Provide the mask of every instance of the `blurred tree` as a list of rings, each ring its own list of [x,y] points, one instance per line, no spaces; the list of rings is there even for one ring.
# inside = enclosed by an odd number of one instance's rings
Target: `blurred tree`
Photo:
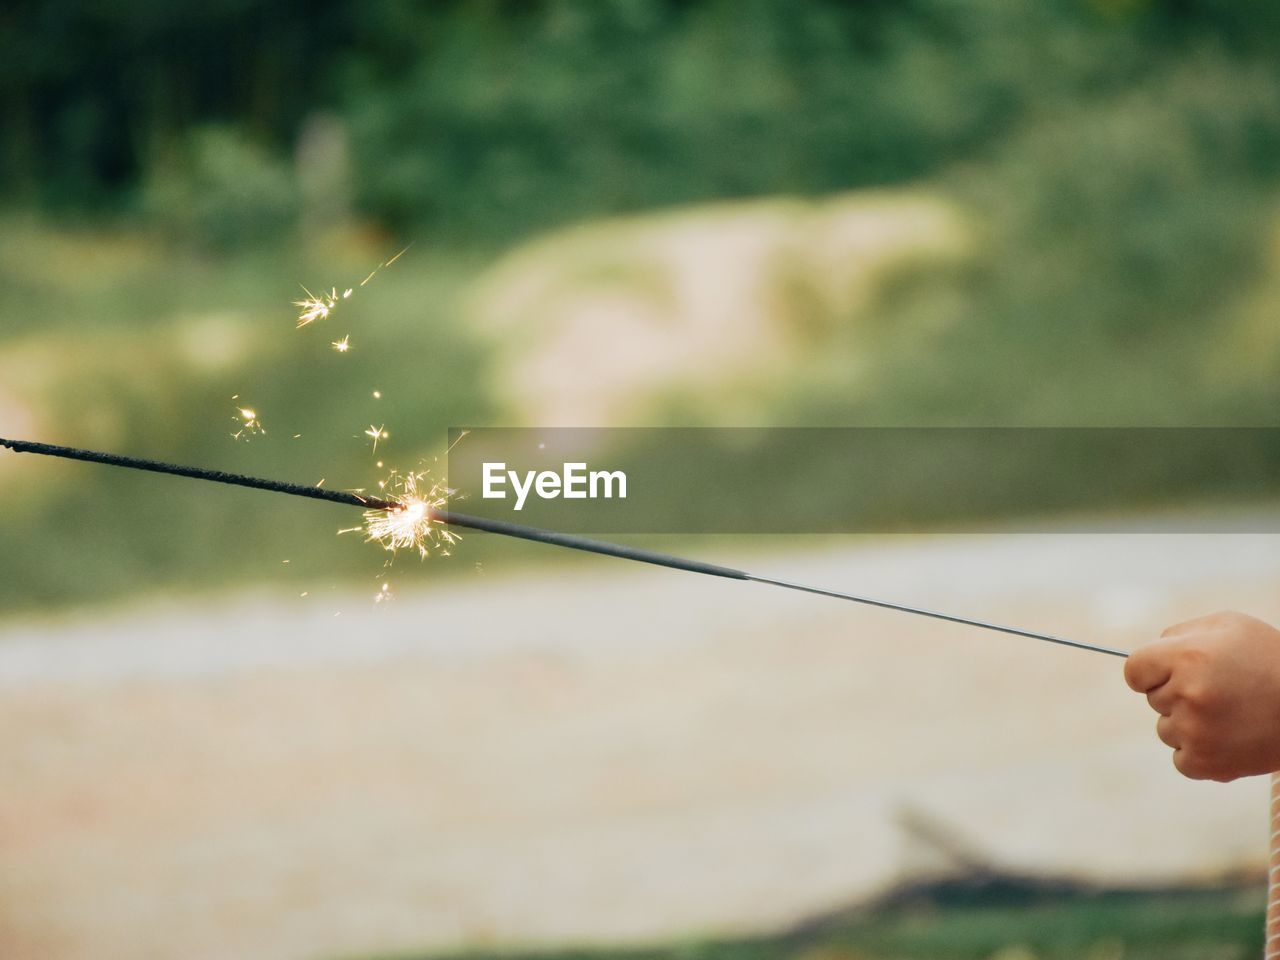
[[[149,166],[192,130],[212,121],[235,124],[265,146],[286,148],[299,121],[324,94],[344,15],[354,6],[344,0],[319,0],[306,4],[255,3],[250,0],[212,0],[192,7],[148,0],[121,4],[91,0],[12,0],[0,13],[0,97],[5,119],[4,153],[0,166],[6,193],[61,210],[126,206]]]
[[[1210,49],[1261,65],[1257,82],[1276,83],[1277,8],[1264,0],[1058,0],[1030,5],[991,0],[873,0],[855,4],[826,0],[369,0],[318,0],[309,4],[213,0],[193,8],[146,0],[123,5],[94,0],[12,0],[0,14],[0,97],[6,124],[0,168],[5,196],[58,209],[130,209],[156,169],[172,177],[175,156],[198,166],[201,148],[183,143],[213,125],[278,156],[292,151],[309,116],[336,111],[350,130],[355,201],[364,213],[394,226],[416,224],[487,243],[579,218],[673,203],[780,192],[813,193],[914,179],[985,155],[1011,131],[1058,111],[1099,103]],[[1225,90],[1225,111],[1239,91]]]

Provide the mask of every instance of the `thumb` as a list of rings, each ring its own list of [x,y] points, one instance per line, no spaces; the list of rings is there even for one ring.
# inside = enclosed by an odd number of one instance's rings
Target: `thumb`
[[[1145,694],[1161,686],[1169,680],[1172,673],[1173,653],[1172,648],[1174,644],[1168,641],[1157,640],[1140,647],[1130,654],[1125,663],[1124,676],[1129,687],[1136,692]]]

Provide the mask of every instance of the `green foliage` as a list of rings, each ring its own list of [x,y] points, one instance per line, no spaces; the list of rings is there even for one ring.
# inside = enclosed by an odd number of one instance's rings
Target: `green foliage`
[[[69,0],[17,0],[0,17],[0,97],[11,111],[0,172],[10,198],[37,197],[59,208],[126,204],[137,187],[159,179],[201,187],[211,162],[207,126],[235,126],[240,139],[286,155],[310,114],[339,107],[353,134],[358,194],[365,213],[395,225],[420,224],[453,236],[493,240],[580,218],[685,201],[781,192],[812,193],[919,178],[981,153],[995,137],[1077,100],[1103,98],[1203,47],[1270,64],[1278,36],[1274,4],[1193,0],[1088,0],[1017,4],[994,0],[914,0],[910,3],[746,0],[495,0],[417,4],[396,0],[324,0],[305,7],[218,0],[190,9],[150,2],[115,6]]]
[[[903,277],[879,305],[878,363],[872,375],[856,387],[798,392],[790,416],[797,421],[1095,424],[1275,423],[1273,406],[1223,380],[1210,346],[1219,337],[1229,342],[1240,311],[1272,267],[1270,241],[1280,198],[1280,77],[1268,68],[1214,54],[1196,53],[1106,95],[1078,97],[1034,116],[986,146],[983,154],[941,175],[981,226],[986,250],[968,269]]]
[[[533,4],[521,19],[470,10],[409,33],[423,39],[411,66],[389,78],[355,69],[345,90],[363,174],[360,183],[366,207],[383,218],[418,218],[452,232],[499,236],[589,216],[694,200],[785,192],[810,193],[917,178],[967,154],[1041,99],[1105,80],[1115,72],[1113,50],[1127,40],[1092,19],[1024,4],[935,2],[896,9],[882,5],[707,3],[680,6],[653,0]],[[1063,68],[1041,82],[1046,64]]]
[[[298,214],[298,190],[291,170],[284,162],[231,127],[205,127],[190,133],[179,156],[157,167],[146,184],[144,208],[149,220],[172,238],[200,244],[220,250],[278,240],[294,225]]]

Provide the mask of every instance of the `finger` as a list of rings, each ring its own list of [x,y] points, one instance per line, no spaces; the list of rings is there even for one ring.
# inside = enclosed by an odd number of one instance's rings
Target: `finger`
[[[1157,737],[1166,745],[1178,751],[1181,747],[1181,739],[1178,733],[1176,725],[1172,718],[1167,716],[1161,716],[1157,719],[1156,726]]]
[[[1200,764],[1193,755],[1189,754],[1186,750],[1179,748],[1173,751],[1173,764],[1180,774],[1188,778],[1198,780],[1208,779],[1207,775]]]
[[[1165,717],[1170,716],[1179,697],[1173,688],[1175,684],[1167,682],[1147,692],[1147,701],[1153,710]]]
[[[1125,661],[1124,672],[1125,680],[1131,689],[1140,693],[1148,693],[1168,681],[1172,671],[1172,659],[1170,655],[1169,644],[1155,642],[1135,650]]]

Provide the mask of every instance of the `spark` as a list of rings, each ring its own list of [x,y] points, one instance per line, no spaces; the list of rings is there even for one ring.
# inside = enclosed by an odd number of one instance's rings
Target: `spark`
[[[364,532],[367,542],[379,542],[388,551],[394,553],[403,549],[415,549],[423,559],[435,548],[439,548],[442,555],[449,556],[449,548],[460,540],[459,536],[435,520],[432,512],[446,505],[448,491],[442,484],[430,481],[427,473],[392,473],[387,480],[378,482],[380,489],[389,491],[386,497],[397,505],[391,509],[370,509],[365,511],[363,527],[345,529],[338,532]]]
[[[379,264],[355,287],[347,287],[340,294],[337,287],[330,287],[327,293],[323,291],[318,295],[302,284],[305,298],[291,302],[299,309],[297,327],[301,328],[314,322],[327,319],[339,306],[341,302],[350,299],[358,288],[366,285],[377,275],[380,270],[396,262],[410,247],[407,246],[391,258]]]
[[[396,262],[409,248],[410,244],[401,250],[391,258],[381,263],[376,267],[360,282],[359,286],[363,287],[373,279],[380,270]],[[347,291],[347,295],[350,295],[351,291]]]
[[[331,288],[329,292],[317,296],[304,286],[301,287],[306,295],[305,299],[293,301],[293,305],[300,309],[297,324],[298,329],[319,320],[327,319],[336,307],[339,298],[335,288]]]
[[[382,395],[381,390],[374,390],[372,393],[372,399],[381,399]]]
[[[371,424],[369,428],[364,431],[365,435],[370,436],[373,440],[373,451],[376,452],[378,442],[389,438],[389,434],[385,431],[385,425],[381,426],[375,426]]]
[[[239,429],[230,435],[236,440],[243,439],[247,441],[254,435],[265,435],[266,431],[255,410],[247,406],[243,407],[237,406],[236,412],[231,419],[237,423]],[[240,400],[239,395],[232,396],[233,401]]]
[[[340,340],[331,342],[331,347],[336,351],[340,353],[346,353],[350,348],[349,340],[351,336],[348,334]]]
[[[389,583],[384,581],[381,585],[380,590],[374,595],[374,603],[382,603],[393,599],[393,594]]]

